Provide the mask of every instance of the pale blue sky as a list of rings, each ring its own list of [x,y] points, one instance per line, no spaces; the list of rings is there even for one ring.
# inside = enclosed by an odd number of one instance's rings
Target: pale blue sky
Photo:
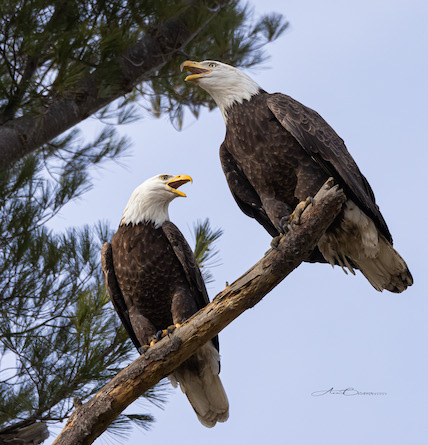
[[[378,203],[393,235],[396,248],[407,262],[415,280],[414,286],[402,294],[377,293],[360,273],[355,277],[326,265],[302,265],[252,310],[246,312],[220,334],[222,362],[222,379],[230,400],[230,419],[212,429],[201,426],[182,392],[173,390],[164,411],[147,407],[158,419],[149,433],[134,432],[127,443],[238,444],[336,445],[395,445],[428,443],[428,367],[427,344],[428,292],[425,254],[427,217],[425,192],[427,184],[427,41],[427,2],[411,0],[285,1],[250,1],[259,13],[271,11],[282,12],[292,24],[284,36],[266,48],[271,57],[263,68],[248,72],[267,91],[285,93],[319,112],[340,135],[374,189]],[[57,228],[105,219],[115,228],[132,190],[147,178],[159,173],[190,174],[195,182],[183,188],[189,198],[175,200],[170,207],[170,216],[191,243],[191,227],[196,220],[210,217],[213,226],[224,228],[225,233],[218,245],[221,251],[221,265],[212,270],[216,281],[208,286],[211,298],[260,259],[269,246],[270,239],[261,226],[241,213],[230,194],[218,160],[218,149],[224,137],[225,128],[219,110],[203,112],[198,121],[188,120],[182,132],[174,131],[167,118],[156,120],[147,118],[122,130],[134,140],[129,157],[121,162],[126,168],[112,163],[96,177],[93,190],[76,203],[68,206],[57,221]],[[331,388],[353,387],[362,392],[387,392],[385,396],[310,396],[313,391]],[[91,118],[85,126],[88,136],[97,121]],[[110,443],[111,439],[104,436],[98,443]],[[210,54],[200,54],[201,59],[209,58]]]

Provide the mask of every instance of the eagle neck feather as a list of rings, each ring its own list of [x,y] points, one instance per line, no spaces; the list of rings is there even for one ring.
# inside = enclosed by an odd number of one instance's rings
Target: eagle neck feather
[[[154,224],[155,228],[161,227],[164,222],[169,220],[168,206],[172,198],[168,198],[161,199],[160,195],[153,196],[149,193],[145,192],[143,196],[137,188],[131,196],[125,209],[123,215],[120,225],[130,225],[128,224],[136,225],[145,222]]]
[[[257,83],[247,76],[239,79],[239,82],[233,84],[229,84],[224,88],[213,88],[208,91],[216,103],[220,110],[226,124],[227,124],[227,115],[230,108],[235,104],[241,104],[245,101],[249,101],[254,96],[260,93],[264,92]]]

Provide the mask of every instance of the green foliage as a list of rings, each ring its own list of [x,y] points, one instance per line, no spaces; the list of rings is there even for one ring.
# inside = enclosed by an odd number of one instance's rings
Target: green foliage
[[[128,411],[118,416],[112,424],[108,428],[107,432],[112,434],[118,438],[125,438],[130,426],[134,425],[145,431],[149,430],[155,418],[149,414],[142,414],[128,413]],[[143,402],[147,400],[151,403],[161,408],[163,407],[166,401],[166,397],[171,388],[168,380],[164,378],[156,387],[149,390],[135,402],[139,409],[145,409],[147,404]]]
[[[96,73],[97,87],[101,96],[120,92],[122,87],[119,76],[120,56],[126,54],[128,49],[146,34],[156,35],[156,27],[179,14],[188,10],[198,8],[194,21],[189,26],[197,30],[196,36],[187,46],[183,54],[177,54],[146,82],[142,83],[137,90],[139,94],[131,91],[122,103],[112,105],[114,110],[118,107],[130,106],[130,102],[138,100],[143,108],[157,116],[168,112],[172,121],[177,127],[181,126],[186,106],[196,117],[202,105],[213,109],[214,104],[204,91],[187,86],[177,68],[184,59],[213,59],[245,67],[260,64],[265,58],[262,48],[267,43],[279,37],[288,25],[280,14],[269,14],[256,18],[252,10],[237,0],[218,4],[214,1],[195,3],[179,0],[154,0],[150,1],[126,0],[78,0],[70,2],[59,0],[33,0],[25,2],[21,0],[7,0],[0,5],[0,110],[0,124],[27,113],[38,113],[55,100],[74,91],[87,74]],[[118,123],[126,122],[127,111],[115,116]]]
[[[118,436],[118,438],[126,438],[126,432],[131,422],[138,427],[146,431],[149,430],[150,426],[154,420],[153,416],[146,414],[120,414],[110,425],[108,431],[111,434]]]
[[[53,104],[61,104],[70,96],[79,99],[80,86],[89,82],[103,98],[112,95],[120,98],[96,114],[106,126],[93,141],[89,142],[74,128],[22,158],[9,170],[0,172],[0,429],[12,424],[24,426],[36,421],[54,422],[63,420],[73,410],[73,399],[86,399],[108,380],[136,354],[106,295],[101,278],[99,255],[101,244],[112,237],[107,224],[67,229],[64,233],[56,233],[45,226],[62,207],[89,189],[92,168],[124,153],[128,143],[126,139],[118,137],[114,125],[135,121],[146,112],[155,116],[167,113],[175,126],[181,128],[187,108],[196,118],[202,106],[212,108],[214,104],[204,91],[186,84],[178,68],[184,60],[214,59],[244,67],[256,66],[265,59],[263,47],[282,33],[288,24],[277,14],[256,17],[252,10],[239,1],[137,0],[1,0],[0,8],[0,126],[13,126],[14,120],[31,115],[42,119],[47,108]],[[131,92],[120,77],[120,66],[132,46],[146,36],[157,37],[159,27],[187,11],[194,22],[188,25],[195,35],[182,53],[157,55],[166,63]],[[207,219],[195,227],[196,255],[206,280],[213,279],[205,267],[215,264],[216,251],[211,247],[221,234],[221,230],[212,230]],[[133,423],[146,428],[153,418],[148,414],[125,414],[115,424],[116,432]],[[154,387],[143,398],[159,405],[164,402],[163,393]]]
[[[136,355],[133,346],[113,309],[104,288],[100,269],[99,252],[104,241],[111,238],[111,232],[105,224],[71,229],[58,235],[44,225],[65,203],[79,195],[85,189],[87,168],[107,158],[111,139],[109,135],[101,135],[93,144],[89,144],[71,153],[57,153],[64,141],[55,141],[48,149],[54,156],[48,161],[40,156],[28,156],[8,171],[0,173],[0,286],[2,290],[0,312],[0,354],[3,369],[0,373],[0,426],[31,418],[50,421],[58,421],[65,418],[73,408],[73,398],[86,399],[115,375],[126,361]],[[68,142],[78,137],[74,132],[65,138]]]
[[[212,229],[208,218],[203,221],[198,221],[194,226],[195,246],[194,251],[197,262],[202,271],[202,275],[206,283],[213,281],[212,273],[206,268],[212,267],[218,264],[217,262],[218,250],[214,248],[214,243],[219,239],[223,232],[222,229]]]
[[[197,40],[193,41],[182,54],[175,57],[163,67],[157,76],[141,86],[142,99],[148,101],[147,110],[157,117],[164,113],[168,113],[173,124],[179,130],[182,126],[185,109],[189,110],[197,118],[202,107],[214,108],[215,104],[211,97],[203,90],[183,82],[184,75],[177,70],[179,64],[186,60],[218,60],[236,66],[247,68],[258,65],[267,59],[263,49],[265,45],[279,37],[289,25],[280,14],[269,14],[256,18],[255,14],[251,8],[247,5],[242,6],[241,1],[235,0],[227,3],[225,7],[216,9],[215,17],[208,16],[206,25],[200,32]]]

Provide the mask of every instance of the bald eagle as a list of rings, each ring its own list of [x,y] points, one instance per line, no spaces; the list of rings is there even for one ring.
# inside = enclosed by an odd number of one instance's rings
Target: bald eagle
[[[105,243],[102,249],[102,264],[106,286],[115,308],[131,339],[138,350],[142,353],[156,334],[173,324],[181,323],[209,303],[207,291],[193,252],[180,231],[169,219],[168,207],[173,198],[187,196],[177,188],[190,181],[190,176],[159,175],[147,180],[134,190],[125,209],[118,229],[110,243]],[[188,399],[202,424],[211,428],[218,422],[225,422],[228,417],[228,400],[219,376],[220,365],[218,336],[198,349],[194,355],[178,367],[169,377],[175,387],[178,383]]]
[[[234,67],[215,61],[192,62],[187,60],[180,66],[191,73],[185,80],[194,82],[210,94],[220,109],[226,124],[226,137],[220,149],[221,162],[230,190],[238,205],[244,213],[255,219],[274,237],[287,227],[290,220],[297,222],[292,209],[309,197],[313,197],[325,181],[331,176],[343,189],[348,198],[340,214],[319,241],[317,248],[308,260],[337,264],[353,273],[358,268],[377,291],[386,289],[392,292],[402,292],[414,282],[405,262],[392,246],[392,238],[385,221],[375,201],[374,194],[368,182],[347,150],[343,141],[319,114],[288,96],[279,93],[269,94],[247,75]]]

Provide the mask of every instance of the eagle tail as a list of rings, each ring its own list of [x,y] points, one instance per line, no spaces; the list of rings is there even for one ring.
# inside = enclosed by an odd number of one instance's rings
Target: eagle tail
[[[381,291],[385,289],[395,293],[400,293],[413,284],[413,278],[405,262],[387,239],[380,233],[371,219],[349,199],[345,204],[343,218],[339,225],[326,232],[319,241],[318,246],[325,259],[332,265],[339,264],[346,273],[346,268],[355,275],[353,267],[358,268],[376,290]]]
[[[353,261],[363,274],[376,290],[381,291],[385,289],[391,292],[400,293],[413,284],[413,278],[404,260],[386,239],[383,235],[379,233],[379,254],[374,258],[361,258]]]
[[[225,422],[229,416],[229,406],[228,399],[219,376],[219,354],[211,342],[209,342],[198,349],[194,355],[174,371],[172,375],[168,376],[172,384],[176,387],[178,383],[190,402],[200,422],[205,426],[211,428],[218,422]]]

